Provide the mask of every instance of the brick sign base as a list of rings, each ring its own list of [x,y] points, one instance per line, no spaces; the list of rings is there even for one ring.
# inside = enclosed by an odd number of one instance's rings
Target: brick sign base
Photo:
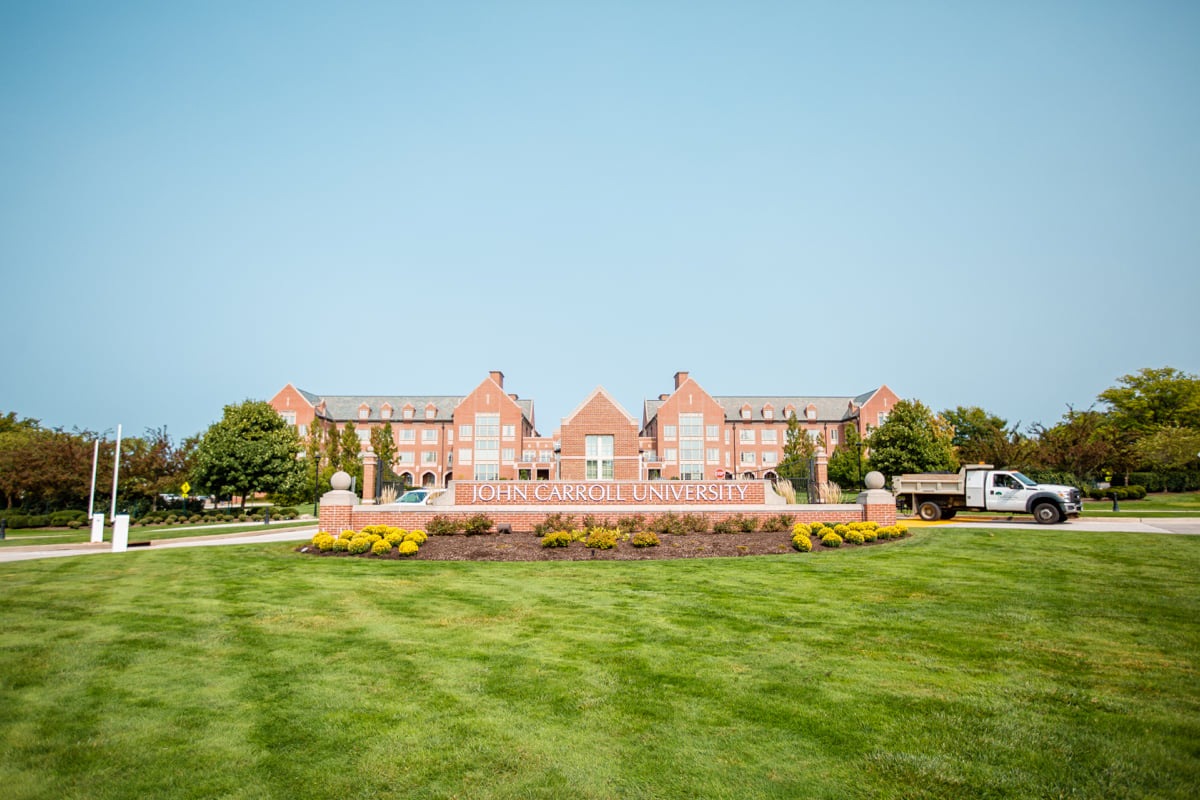
[[[477,514],[485,514],[496,525],[509,524],[514,531],[530,532],[551,514],[571,515],[576,525],[582,525],[582,518],[589,515],[611,526],[623,518],[640,515],[647,526],[657,517],[666,513],[703,515],[710,524],[740,516],[762,520],[784,514],[794,522],[819,522],[842,523],[873,521],[884,527],[896,523],[895,504],[783,504],[766,502],[764,482],[678,482],[674,481],[617,483],[501,482],[453,482],[449,493],[456,501],[451,505],[410,506],[328,505],[322,502],[319,512],[320,530],[335,534],[345,530],[359,530],[368,525],[387,525],[411,530],[426,528],[435,515],[462,522]]]

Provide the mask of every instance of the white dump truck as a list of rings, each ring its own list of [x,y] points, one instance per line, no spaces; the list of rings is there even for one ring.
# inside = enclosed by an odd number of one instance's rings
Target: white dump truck
[[[926,521],[953,518],[959,510],[1032,514],[1038,523],[1053,524],[1081,513],[1083,500],[1079,489],[1067,486],[1039,484],[1017,471],[996,469],[991,465],[982,464],[963,467],[958,473],[921,473],[900,475],[892,479],[893,494]]]

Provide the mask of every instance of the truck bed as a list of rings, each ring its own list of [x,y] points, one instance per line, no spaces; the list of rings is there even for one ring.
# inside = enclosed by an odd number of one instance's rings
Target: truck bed
[[[965,494],[964,476],[960,473],[952,474],[922,473],[901,475],[893,479],[893,493],[898,495],[903,494],[932,494],[961,495]]]

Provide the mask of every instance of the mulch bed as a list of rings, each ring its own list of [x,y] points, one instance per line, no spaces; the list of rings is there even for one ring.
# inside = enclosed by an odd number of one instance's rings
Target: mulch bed
[[[364,555],[352,556],[345,552],[323,552],[311,545],[300,546],[296,551],[332,558],[342,557],[439,561],[514,561],[659,560],[664,559],[730,557],[788,554],[802,555],[791,546],[791,532],[757,532],[729,534],[693,533],[682,535],[659,535],[660,546],[636,549],[627,541],[620,541],[615,549],[607,550],[589,549],[581,542],[573,542],[567,547],[541,547],[541,538],[530,533],[430,536],[415,555],[402,557],[394,550],[386,556]],[[825,547],[814,537],[812,554],[834,549]],[[889,541],[878,541],[861,545],[842,545],[842,549],[876,546]]]

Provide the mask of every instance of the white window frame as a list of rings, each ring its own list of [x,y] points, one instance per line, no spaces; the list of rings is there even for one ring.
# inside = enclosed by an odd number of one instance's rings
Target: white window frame
[[[761,444],[777,444],[777,431],[773,429],[765,429],[762,431]]]
[[[663,424],[663,441],[675,441],[677,437],[677,426],[673,425]]]
[[[706,431],[705,438],[709,441],[720,441],[720,426],[718,425],[710,424],[706,426]]]
[[[755,453],[752,451],[742,451],[740,454],[740,464],[743,466],[754,466],[756,463]]]
[[[415,429],[408,427],[399,428],[398,435],[398,441],[403,442],[415,442],[416,439],[415,434]]]
[[[614,436],[609,434],[585,435],[585,480],[610,481],[614,479]]]
[[[459,425],[459,438],[460,442],[471,441],[473,434],[473,426],[468,424]]]
[[[473,454],[471,448],[460,448],[458,451],[458,458],[460,466],[464,466],[471,465]]]
[[[755,444],[756,440],[754,429],[742,428],[739,431],[739,444]]]
[[[435,428],[427,428],[422,430],[422,443],[437,443],[438,439],[438,430]]]
[[[720,464],[720,448],[711,447],[706,449],[706,463],[711,464]]]
[[[438,451],[434,450],[424,450],[422,453],[422,465],[431,464],[438,464]]]

